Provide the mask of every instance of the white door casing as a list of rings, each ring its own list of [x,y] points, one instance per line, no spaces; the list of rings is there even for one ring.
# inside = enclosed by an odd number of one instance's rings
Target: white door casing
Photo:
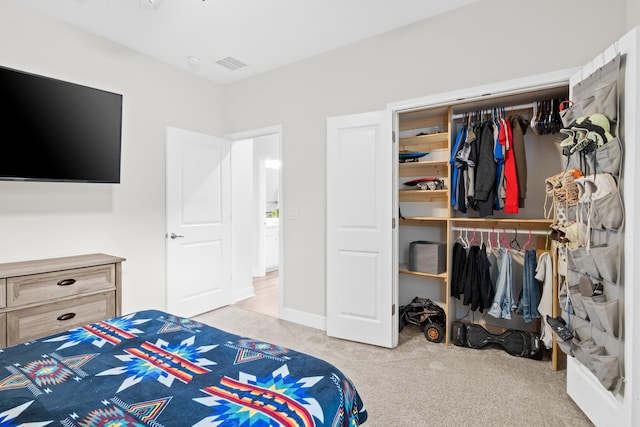
[[[166,301],[167,311],[180,316],[193,316],[232,303],[230,270],[231,258],[230,143],[223,139],[191,131],[168,127],[166,131],[166,212],[167,278]]]
[[[398,345],[397,314],[393,314],[397,298],[397,290],[393,272],[393,197],[393,154],[391,112],[383,111],[339,117],[329,118],[327,124],[327,335],[392,348]]]

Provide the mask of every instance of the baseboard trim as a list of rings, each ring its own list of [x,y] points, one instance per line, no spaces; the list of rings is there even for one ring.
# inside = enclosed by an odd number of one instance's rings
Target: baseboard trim
[[[296,310],[289,308],[284,307],[281,311],[281,318],[284,320],[289,321],[309,327],[321,330],[326,330],[326,317]]]
[[[251,287],[246,287],[242,289],[236,290],[233,291],[233,303],[236,303],[242,300],[250,298],[254,296],[255,296],[255,294],[253,286],[249,286]]]

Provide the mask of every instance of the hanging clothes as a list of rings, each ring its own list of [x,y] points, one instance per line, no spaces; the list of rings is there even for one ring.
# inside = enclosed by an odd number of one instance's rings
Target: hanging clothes
[[[452,263],[452,269],[450,287],[450,296],[459,299],[464,291],[463,277],[467,258],[467,254],[466,250],[462,244],[456,241],[453,246]]]
[[[518,208],[524,208],[527,190],[527,166],[525,145],[524,140],[524,136],[529,126],[529,121],[520,115],[515,115],[508,118],[512,128],[512,148],[515,161],[518,186]]]
[[[505,178],[504,171],[505,154],[506,154],[504,145],[500,143],[500,133],[502,126],[498,121],[492,122],[494,137],[494,160],[496,164],[495,198],[494,203],[494,208],[501,211],[504,207],[504,200],[506,196]]]
[[[535,277],[536,263],[536,251],[532,249],[525,250],[523,274],[523,285],[518,298],[517,310],[517,314],[523,316],[525,323],[530,323],[533,319],[540,318],[540,314],[537,309],[540,302],[540,294],[539,285]]]
[[[513,295],[512,259],[512,254],[508,249],[500,248],[498,252],[498,271],[496,281],[496,292],[491,307],[488,312],[492,317],[507,319],[511,319],[511,313],[514,304]]]
[[[476,209],[475,202],[475,192],[476,172],[476,168],[478,160],[478,141],[477,132],[479,128],[477,125],[469,127],[466,141],[470,146],[470,150],[467,162],[469,181],[467,188],[467,203],[472,209]]]
[[[503,146],[505,155],[504,166],[504,186],[505,190],[504,201],[504,209],[505,213],[518,214],[518,204],[519,200],[518,185],[516,166],[512,142],[513,138],[510,120],[500,119],[500,144]]]
[[[457,198],[458,210],[462,212],[466,211],[472,201],[472,195],[474,194],[475,180],[475,161],[471,154],[474,150],[476,135],[469,122],[466,126],[464,137],[461,142],[460,148],[456,154],[456,161],[459,166],[460,173],[459,180],[459,185]],[[460,205],[464,202],[464,206]]]
[[[494,284],[491,275],[491,263],[488,256],[488,251],[485,243],[482,243],[479,255],[479,260],[480,288],[482,305],[482,309],[489,309],[491,306],[495,295]]]
[[[457,154],[460,149],[463,139],[466,133],[466,126],[462,126],[458,132],[451,154],[449,164],[450,162],[451,176],[451,205],[457,209],[458,201],[458,190],[460,178],[460,170],[457,158]]]
[[[495,210],[503,210],[508,214],[518,214],[520,209],[525,207],[527,191],[527,162],[524,136],[531,125],[534,130],[544,130],[544,134],[555,133],[559,130],[554,122],[544,119],[534,127],[532,123],[535,118],[530,121],[521,115],[515,114],[504,118],[504,108],[496,107],[493,111],[485,110],[465,115],[465,122],[460,128],[452,148],[450,161],[451,167],[451,205],[458,211],[466,213],[468,208],[476,210],[480,217],[492,216]],[[533,105],[551,105],[562,100],[556,99],[538,103]],[[493,119],[486,120],[487,114],[493,114]]]
[[[494,160],[494,142],[493,121],[486,121],[481,125],[480,134],[480,138],[477,142],[478,146],[478,155],[477,164],[475,170],[475,202],[479,213],[482,218],[493,215],[493,207],[495,194],[496,164]]]
[[[550,254],[547,252],[543,252],[538,259],[535,279],[543,284],[541,298],[538,307],[538,311],[542,318],[546,320],[546,316],[553,316],[553,279],[552,262]],[[553,343],[553,331],[546,321],[542,321],[542,327],[541,340],[542,340],[546,348],[551,348]]]
[[[474,311],[478,310],[483,311],[485,307],[484,307],[481,290],[481,280],[480,265],[481,251],[479,246],[475,245],[470,247],[468,251],[465,272],[463,281],[464,285],[464,290],[463,305],[470,305],[470,310]]]

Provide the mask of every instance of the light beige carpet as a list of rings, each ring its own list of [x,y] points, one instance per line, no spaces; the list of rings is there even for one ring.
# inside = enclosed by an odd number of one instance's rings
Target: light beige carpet
[[[476,350],[428,342],[416,326],[410,325],[400,334],[400,345],[395,349],[387,349],[327,337],[325,332],[235,307],[227,307],[196,317],[200,321],[235,334],[255,338],[294,349],[323,359],[333,364],[353,381],[366,406],[369,416],[366,427],[441,426],[586,426],[593,425],[566,394],[566,371],[552,372],[550,362],[517,358],[497,349]]]

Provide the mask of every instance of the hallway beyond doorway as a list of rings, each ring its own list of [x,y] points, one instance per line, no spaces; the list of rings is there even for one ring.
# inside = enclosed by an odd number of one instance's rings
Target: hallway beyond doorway
[[[232,306],[264,314],[277,318],[279,317],[278,306],[279,274],[278,269],[267,273],[264,277],[258,277],[253,279],[253,283],[255,296],[238,302]]]

